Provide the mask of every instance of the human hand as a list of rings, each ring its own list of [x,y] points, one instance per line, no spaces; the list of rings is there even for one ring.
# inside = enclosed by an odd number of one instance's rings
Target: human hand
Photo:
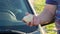
[[[32,26],[36,26],[40,24],[40,20],[39,17],[35,16],[33,16],[32,20],[28,23],[27,24],[27,25]]]
[[[26,24],[27,23],[28,26],[35,26],[39,25],[40,21],[39,17],[35,16],[31,14],[28,15],[23,18],[23,20]]]

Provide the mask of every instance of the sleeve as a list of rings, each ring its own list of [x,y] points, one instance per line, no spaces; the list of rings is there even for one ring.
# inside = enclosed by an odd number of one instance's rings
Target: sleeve
[[[57,30],[57,34],[60,34],[60,30]]]
[[[53,0],[46,0],[46,4],[58,5],[56,4],[58,4],[57,1]]]

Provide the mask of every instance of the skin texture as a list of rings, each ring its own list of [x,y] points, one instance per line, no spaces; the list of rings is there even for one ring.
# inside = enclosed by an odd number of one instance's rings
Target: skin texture
[[[35,26],[40,24],[44,24],[48,23],[54,18],[56,9],[56,5],[46,4],[44,9],[42,13],[40,15],[36,16],[34,16],[31,22],[27,23],[27,25],[31,26]]]

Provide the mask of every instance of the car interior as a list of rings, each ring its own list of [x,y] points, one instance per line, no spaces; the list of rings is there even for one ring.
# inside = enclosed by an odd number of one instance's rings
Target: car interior
[[[26,23],[22,21],[22,17],[23,19],[24,15],[25,17],[27,12],[31,14],[35,14],[34,13],[28,1],[29,0],[0,0],[0,33],[2,34],[6,33],[7,34],[20,34],[22,33],[14,32],[14,31],[20,31],[26,33],[30,33],[36,31],[38,28],[38,26],[33,26],[31,27],[26,25]],[[45,24],[41,26],[47,25],[48,24]],[[52,20],[51,24],[53,22]],[[15,30],[13,31],[11,30]],[[50,23],[49,22],[49,24],[50,24]]]
[[[32,27],[25,25],[27,24],[23,22],[22,19],[25,15],[26,12],[28,12],[32,14],[34,14],[34,13],[30,6],[28,2],[28,0],[0,0],[0,33],[5,34],[3,33],[9,34],[13,34],[11,33],[15,34],[19,34],[21,33],[14,32],[11,30],[21,31],[22,32],[29,33],[34,31],[37,30],[38,26],[34,26]]]

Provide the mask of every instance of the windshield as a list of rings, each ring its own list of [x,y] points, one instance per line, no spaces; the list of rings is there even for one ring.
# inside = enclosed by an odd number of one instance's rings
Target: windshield
[[[26,12],[33,13],[29,11],[32,11],[28,5],[27,4],[27,0],[0,0],[0,10],[9,10],[14,13],[17,19],[20,20],[22,19]]]

